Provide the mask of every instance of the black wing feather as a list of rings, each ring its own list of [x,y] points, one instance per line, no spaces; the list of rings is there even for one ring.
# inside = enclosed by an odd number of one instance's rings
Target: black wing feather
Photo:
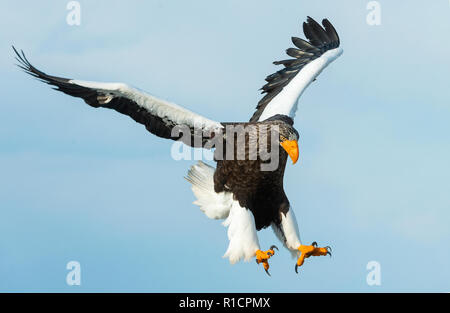
[[[255,112],[249,121],[254,122],[258,121],[262,113],[270,101],[283,90],[283,87],[287,85],[306,64],[318,58],[327,51],[339,47],[340,43],[338,35],[332,24],[326,19],[322,20],[323,27],[310,17],[307,17],[307,22],[303,23],[303,31],[308,41],[297,37],[291,37],[293,44],[297,47],[287,49],[286,53],[295,59],[289,59],[272,62],[276,65],[284,65],[285,68],[274,73],[265,78],[267,83],[261,88],[266,95],[259,101]]]
[[[340,44],[340,42],[338,34],[334,27],[327,19],[323,19],[322,24],[324,25],[325,29],[326,32],[331,41],[334,45],[333,48],[337,48]]]
[[[310,28],[312,33],[314,33],[316,39],[317,38],[323,44],[321,45],[325,45],[330,42],[330,39],[327,34],[323,27],[315,21],[315,20],[308,16],[307,20],[308,22],[306,25]]]
[[[140,106],[134,101],[125,97],[113,97],[111,101],[107,103],[103,103],[99,102],[98,97],[107,95],[98,90],[71,83],[71,79],[49,75],[39,70],[30,63],[23,52],[19,53],[14,47],[12,47],[16,55],[16,60],[20,63],[16,65],[30,75],[45,83],[53,86],[53,89],[60,91],[71,96],[82,98],[88,105],[96,108],[101,107],[111,109],[128,116],[138,123],[143,124],[149,132],[159,137],[176,140],[182,139],[182,134],[179,136],[172,136],[172,130],[177,124],[167,119],[163,119]],[[197,142],[194,138],[197,136],[202,136],[201,143],[203,147],[206,143],[214,134],[203,134],[202,130],[189,127],[191,134],[190,140],[183,141],[184,143],[194,147]]]

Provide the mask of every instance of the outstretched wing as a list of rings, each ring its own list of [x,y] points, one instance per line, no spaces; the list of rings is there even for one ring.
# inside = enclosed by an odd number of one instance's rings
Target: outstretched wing
[[[222,124],[215,122],[175,104],[164,101],[139,90],[128,86],[122,83],[105,83],[93,82],[70,79],[48,75],[31,65],[22,50],[21,54],[13,47],[19,67],[29,74],[48,84],[56,87],[52,88],[72,96],[81,98],[89,105],[96,108],[100,107],[112,109],[118,112],[129,116],[137,122],[144,125],[148,131],[160,137],[176,140],[180,139],[185,143],[191,146],[196,147],[204,146],[208,139],[223,128]],[[186,132],[190,133],[190,137]]]
[[[340,41],[337,32],[330,22],[326,19],[322,20],[323,27],[310,17],[303,24],[303,30],[306,37],[309,41],[304,40],[296,37],[292,37],[292,41],[296,48],[290,48],[286,50],[287,54],[294,58],[275,62],[276,65],[284,65],[284,69],[280,70],[273,74],[266,77],[267,82],[261,89],[265,95],[259,102],[256,108],[256,111],[250,120],[251,122],[262,121],[277,114],[286,115],[294,119],[297,108],[298,98],[309,85],[321,72],[330,63],[342,54],[343,50],[339,47]]]

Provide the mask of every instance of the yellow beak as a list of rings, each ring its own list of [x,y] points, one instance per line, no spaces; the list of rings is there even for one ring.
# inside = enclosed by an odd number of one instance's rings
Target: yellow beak
[[[298,144],[296,140],[287,140],[280,143],[280,144],[283,148],[288,154],[292,160],[294,165],[296,163],[299,157],[299,151]]]

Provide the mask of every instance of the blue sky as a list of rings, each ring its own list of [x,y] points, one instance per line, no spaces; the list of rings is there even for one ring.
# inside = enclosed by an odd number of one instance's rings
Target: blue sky
[[[450,70],[450,5],[448,1],[381,1],[381,26],[367,25],[367,1],[150,1],[81,1],[81,26],[69,26],[66,22],[68,1],[1,1],[0,17],[6,27],[0,28],[0,81],[2,88],[0,131],[0,291],[33,291],[266,292],[352,291],[365,292],[394,291],[450,291],[450,229],[450,107],[448,81]],[[286,167],[285,188],[298,219],[302,240],[333,246],[333,257],[308,259],[299,276],[294,273],[294,262],[284,250],[271,259],[271,279],[254,262],[232,265],[222,258],[227,246],[226,228],[217,221],[209,220],[192,202],[195,198],[183,177],[193,161],[173,161],[170,156],[171,142],[153,136],[129,118],[112,111],[91,108],[82,101],[54,91],[20,72],[14,65],[11,44],[26,51],[31,62],[51,74],[88,80],[125,82],[220,121],[248,120],[258,100],[264,77],[277,69],[271,62],[285,57],[284,50],[291,46],[290,36],[303,36],[300,26],[308,14],[318,20],[326,16],[339,32],[344,55],[323,72],[301,97],[295,125],[300,134],[300,162]],[[66,264],[74,259],[81,264],[81,286],[66,285]],[[377,260],[381,267],[381,286],[368,286],[366,263]],[[278,243],[270,228],[259,233],[262,247]]]

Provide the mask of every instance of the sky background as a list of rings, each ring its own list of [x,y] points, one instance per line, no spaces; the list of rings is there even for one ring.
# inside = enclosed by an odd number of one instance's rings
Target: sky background
[[[450,86],[450,1],[381,1],[381,26],[367,25],[367,1],[110,1],[81,1],[81,26],[67,25],[67,1],[0,1],[0,80],[2,95],[0,106],[0,291],[119,292],[332,292],[450,291]],[[308,258],[297,276],[294,271],[295,261],[284,248],[270,260],[271,279],[254,262],[231,265],[223,255],[228,245],[226,230],[219,221],[208,219],[195,205],[190,186],[183,178],[194,160],[174,161],[170,154],[172,142],[150,135],[143,126],[113,111],[91,108],[81,100],[58,93],[15,68],[11,45],[24,49],[32,63],[49,74],[88,80],[126,82],[218,121],[246,121],[253,114],[265,76],[279,69],[270,62],[284,58],[292,36],[304,37],[301,25],[308,15],[318,20],[326,17],[333,23],[340,36],[344,54],[318,77],[300,99],[295,125],[300,134],[300,161],[294,166],[288,162],[284,186],[298,220],[302,241],[333,246],[333,257]],[[66,285],[67,262],[78,261],[81,265],[81,286]],[[370,286],[366,283],[367,263],[376,260],[381,266],[381,286]],[[262,248],[280,244],[270,229],[259,232]]]

